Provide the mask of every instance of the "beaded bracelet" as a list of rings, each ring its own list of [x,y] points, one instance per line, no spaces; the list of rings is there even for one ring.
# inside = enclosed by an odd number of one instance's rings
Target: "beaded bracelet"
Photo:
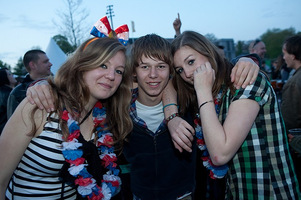
[[[210,102],[213,102],[213,100],[211,100],[203,102],[199,107],[199,111],[201,107],[206,104]]]
[[[170,103],[172,104],[168,104],[164,106],[163,107],[163,111],[164,113],[164,109],[169,106],[172,106],[173,105],[178,107],[178,105],[174,103]]]
[[[176,117],[179,116],[179,113],[175,113],[171,115],[167,118],[166,119],[166,124],[169,124],[167,123]]]

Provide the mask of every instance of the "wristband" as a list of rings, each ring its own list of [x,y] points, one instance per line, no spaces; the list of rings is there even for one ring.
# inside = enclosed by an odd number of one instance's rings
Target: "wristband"
[[[168,104],[164,106],[163,107],[163,111],[164,113],[164,109],[169,106],[172,106],[173,105],[178,107],[178,105],[174,103],[170,103],[172,104]]]
[[[176,117],[180,115],[177,113],[175,113],[171,115],[167,118],[166,119],[166,124],[169,124],[167,123]]]
[[[199,111],[201,107],[210,102],[213,102],[213,100],[211,100],[203,102],[199,107]]]

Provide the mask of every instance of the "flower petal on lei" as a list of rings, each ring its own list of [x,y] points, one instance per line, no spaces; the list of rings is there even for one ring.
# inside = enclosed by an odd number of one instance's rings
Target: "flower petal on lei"
[[[104,196],[103,200],[110,200],[112,196],[111,190],[108,186],[107,183],[103,182],[102,185],[102,193]]]
[[[80,131],[78,130],[76,130],[68,136],[68,141],[72,141],[74,139],[78,138],[80,134]]]
[[[68,150],[62,151],[63,155],[64,155],[65,159],[70,160],[76,160],[78,158],[82,157],[83,153],[83,152],[84,151],[80,150],[76,149],[78,150]]]
[[[73,176],[77,176],[80,172],[81,171],[82,171],[87,164],[81,164],[77,166],[75,166],[75,165],[70,167],[68,170],[71,175]]]
[[[74,160],[66,160],[67,162],[73,165],[77,165],[76,166],[84,163],[85,159],[81,157],[79,158],[78,158]]]
[[[75,180],[75,184],[81,186],[86,186],[93,183],[94,182],[90,179],[92,178],[84,178],[80,176],[80,177]]]
[[[100,157],[102,160],[103,165],[106,167],[108,167],[111,163],[112,167],[116,167],[118,165],[115,163],[117,160],[116,154],[112,153],[109,153],[111,154],[101,155]]]
[[[97,145],[100,146],[100,145],[104,145],[108,147],[112,147],[113,142],[113,138],[111,133],[107,133],[107,134],[101,136],[97,141],[98,141]]]
[[[79,141],[75,138],[74,139],[68,142],[64,142],[62,143],[63,147],[62,149],[65,150],[73,150],[78,149],[78,147],[82,146],[82,144],[77,142]]]
[[[86,196],[91,194],[92,192],[92,188],[96,186],[95,185],[97,184],[94,183],[90,184],[86,186],[78,186],[77,190],[79,191],[77,192],[83,196]]]

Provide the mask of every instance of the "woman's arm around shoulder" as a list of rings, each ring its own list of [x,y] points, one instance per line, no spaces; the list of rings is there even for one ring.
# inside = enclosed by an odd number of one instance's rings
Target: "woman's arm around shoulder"
[[[38,109],[37,110],[34,116],[34,122],[38,129],[33,135],[29,135],[32,129],[31,111],[36,107],[30,104],[26,98],[20,103],[14,113],[8,121],[4,128],[0,138],[0,199],[5,199],[5,190],[13,172],[17,166],[21,159],[32,138],[38,136],[42,130],[44,122],[46,121],[46,112]]]
[[[217,116],[214,103],[213,102],[212,89],[211,89],[215,79],[215,73],[209,62],[197,69],[194,73],[194,85],[196,90],[202,127],[205,141],[213,164],[218,165],[222,165],[230,161],[244,141],[248,134],[258,114],[260,108],[259,103],[252,99],[245,98],[247,95],[234,101],[230,104],[225,121],[222,125]],[[239,89],[243,92],[245,91],[250,93],[252,86],[249,86],[245,89]]]

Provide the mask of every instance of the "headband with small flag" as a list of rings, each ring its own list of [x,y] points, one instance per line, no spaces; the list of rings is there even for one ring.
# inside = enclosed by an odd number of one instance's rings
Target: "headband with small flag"
[[[106,16],[102,18],[95,23],[90,33],[92,35],[96,37],[102,38],[103,37],[108,37],[112,38],[114,36],[114,32],[115,32],[119,41],[125,46],[127,45],[129,38],[129,30],[127,25],[126,24],[119,27],[114,31],[111,29],[107,16]]]

